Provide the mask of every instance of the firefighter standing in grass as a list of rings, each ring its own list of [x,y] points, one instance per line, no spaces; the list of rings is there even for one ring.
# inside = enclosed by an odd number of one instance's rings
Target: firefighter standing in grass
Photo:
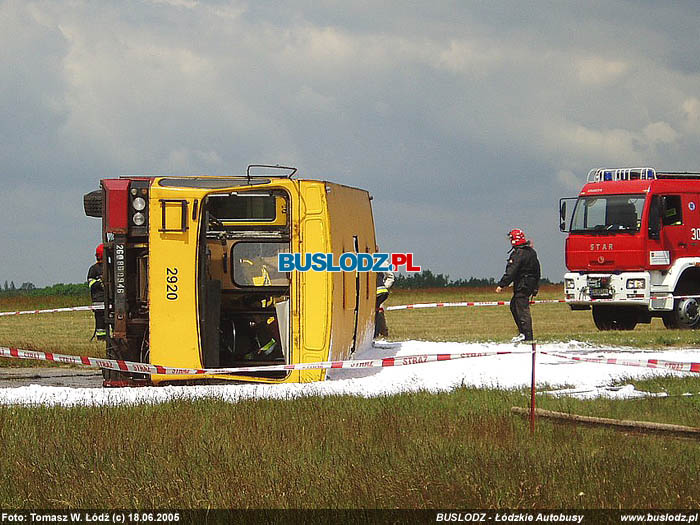
[[[375,320],[375,328],[374,337],[388,337],[388,328],[383,308],[381,306],[384,301],[389,297],[389,290],[393,284],[395,279],[395,274],[390,270],[377,273],[376,311]]]
[[[540,265],[535,251],[521,229],[514,229],[507,233],[512,246],[505,272],[498,284],[495,292],[499,293],[509,284],[513,283],[513,296],[510,302],[510,309],[520,334],[513,338],[511,342],[529,341],[533,340],[532,320],[529,305],[531,296],[536,296],[538,292],[540,276]]]
[[[104,289],[102,280],[103,272],[103,262],[104,244],[97,245],[95,254],[97,262],[89,268],[87,277],[91,298],[93,305],[102,307],[93,311],[95,319],[95,328],[93,336],[100,341],[104,340],[106,336],[104,309]]]

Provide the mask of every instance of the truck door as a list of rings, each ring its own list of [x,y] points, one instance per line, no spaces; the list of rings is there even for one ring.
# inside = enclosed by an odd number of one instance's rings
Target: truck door
[[[685,210],[686,220],[685,219],[688,237],[688,256],[696,257],[700,255],[700,210],[698,210],[698,206],[700,203],[700,195],[692,193],[690,194],[686,194]]]
[[[691,200],[689,194],[668,194],[666,195],[661,195],[661,235],[660,237],[662,249],[669,251],[671,260],[687,256],[691,237],[687,222],[689,207]]]

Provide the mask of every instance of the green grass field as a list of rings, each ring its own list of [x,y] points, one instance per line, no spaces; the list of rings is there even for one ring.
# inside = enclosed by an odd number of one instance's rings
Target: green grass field
[[[247,401],[233,405],[214,401],[181,402],[131,408],[0,408],[0,439],[4,446],[0,471],[0,508],[16,507],[239,508],[279,507],[284,508],[646,508],[653,507],[698,508],[700,501],[697,485],[700,451],[697,442],[660,436],[635,435],[608,430],[539,422],[535,438],[529,435],[527,419],[509,415],[510,406],[527,404],[523,393],[460,389],[448,394],[418,393],[371,399],[343,397],[297,399],[290,401]],[[542,400],[546,408],[619,416],[642,415],[658,410],[672,410],[677,416],[699,407],[688,400],[660,405],[661,400],[643,400],[621,403]]]
[[[74,312],[0,317],[0,346],[12,346],[27,350],[37,350],[75,355],[85,355],[97,357],[105,357],[104,344],[90,340],[94,327],[94,318],[91,312]],[[0,311],[18,311],[90,305],[89,296],[27,297],[0,298]],[[55,366],[46,362],[34,362],[5,359],[0,359],[0,367]]]
[[[394,311],[386,313],[392,340],[469,341],[508,341],[516,332],[509,308],[502,306],[482,307],[455,307]],[[536,339],[543,342],[554,342],[576,340],[607,345],[663,348],[677,346],[700,347],[700,337],[696,331],[667,330],[659,319],[654,319],[650,325],[641,324],[633,331],[599,332],[593,323],[590,311],[571,311],[566,304],[543,304],[531,306]],[[70,313],[15,316],[0,318],[0,345],[70,354],[104,357],[104,345],[89,340],[93,329],[92,313]],[[486,301],[507,300],[511,297],[507,293],[497,294],[492,289],[474,288],[447,288],[422,290],[395,290],[386,304],[391,305],[429,302]],[[0,298],[0,311],[12,311],[30,309],[41,309],[89,304],[87,297]],[[559,299],[562,295],[560,286],[551,285],[542,288],[537,299]],[[26,366],[26,363],[0,359],[0,366]]]
[[[386,313],[391,337],[396,340],[469,341],[508,341],[517,333],[508,307],[500,306],[480,307],[454,307],[392,311]],[[632,331],[599,332],[594,325],[590,311],[571,311],[567,304],[537,304],[531,306],[535,337],[540,342],[556,342],[578,340],[603,345],[654,347],[658,348],[675,346],[700,347],[700,335],[694,331],[667,330],[660,319],[653,319],[651,324],[640,324]],[[420,290],[395,290],[385,305],[392,305],[434,302],[438,300],[445,302],[510,300],[510,296],[506,291],[497,295],[493,289],[475,288],[448,288]],[[550,285],[542,288],[536,299],[562,299],[562,286]]]
[[[0,407],[0,508],[20,508],[525,508],[700,508],[700,447],[697,441],[664,435],[649,435],[538,420],[535,436],[529,434],[527,419],[510,414],[510,407],[528,405],[528,392],[462,388],[447,394],[416,393],[369,399],[344,396],[287,400],[258,400],[230,404],[219,401],[176,401],[160,405],[129,407]],[[387,313],[392,340],[504,341],[515,333],[507,306],[478,308],[448,308]],[[588,312],[570,312],[565,305],[533,305],[536,338],[548,341],[578,340],[636,346],[697,346],[697,333],[665,330],[654,323],[631,332],[597,333]],[[103,356],[102,346],[88,341],[93,327],[89,312],[0,318],[0,345]],[[675,396],[666,398],[585,401],[538,396],[538,407],[579,414],[700,426],[700,396]],[[442,301],[509,299],[486,290],[396,291],[389,304]],[[637,387],[674,394],[700,391],[700,377],[664,378],[637,382]],[[22,305],[0,303],[0,310],[64,306],[60,304]],[[543,289],[541,298],[559,298],[559,289]]]

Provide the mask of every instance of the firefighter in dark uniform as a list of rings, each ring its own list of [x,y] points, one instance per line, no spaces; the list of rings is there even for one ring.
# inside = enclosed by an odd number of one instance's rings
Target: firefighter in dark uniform
[[[529,341],[533,340],[532,320],[529,305],[531,296],[537,296],[540,278],[540,266],[537,255],[530,242],[526,240],[524,232],[519,229],[514,229],[507,233],[512,246],[505,272],[498,284],[495,292],[499,293],[509,284],[513,283],[513,296],[510,302],[510,309],[520,334],[513,338],[511,342]]]
[[[388,328],[385,316],[384,311],[381,305],[385,302],[389,295],[389,290],[393,284],[395,279],[395,274],[390,270],[377,273],[376,309],[375,318],[375,328],[374,337],[388,337]]]
[[[101,308],[93,310],[95,321],[95,328],[93,337],[97,337],[99,341],[105,340],[106,336],[104,309],[104,289],[102,280],[103,272],[103,260],[104,244],[97,245],[95,254],[97,262],[89,268],[87,277],[91,298],[93,306],[101,306]]]

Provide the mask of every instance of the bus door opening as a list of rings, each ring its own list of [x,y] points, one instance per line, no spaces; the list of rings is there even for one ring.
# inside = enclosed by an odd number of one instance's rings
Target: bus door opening
[[[286,192],[272,191],[242,191],[210,195],[205,199],[203,212],[206,223],[203,246],[201,276],[200,329],[204,367],[259,366],[269,364],[284,364],[290,362],[290,279],[288,274],[278,272],[278,253],[290,251],[290,230]],[[248,374],[259,377],[282,378],[287,372]]]

